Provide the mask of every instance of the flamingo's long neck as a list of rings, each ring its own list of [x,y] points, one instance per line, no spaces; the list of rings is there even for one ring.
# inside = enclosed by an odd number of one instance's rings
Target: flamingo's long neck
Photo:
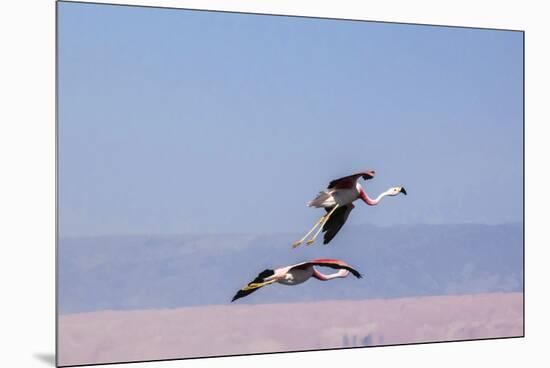
[[[326,275],[318,271],[314,268],[312,276],[319,280],[323,281],[327,281],[336,278],[345,278],[349,273],[349,271],[342,269],[337,272],[330,274]]]
[[[373,199],[370,198],[362,188],[361,187],[359,195],[361,199],[367,204],[373,206],[378,204],[382,198],[388,195],[388,191],[381,193],[377,198]]]

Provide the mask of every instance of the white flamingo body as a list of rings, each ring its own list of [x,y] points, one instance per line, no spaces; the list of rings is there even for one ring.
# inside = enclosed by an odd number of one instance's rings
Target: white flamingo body
[[[263,271],[251,282],[246,286],[237,292],[232,301],[243,297],[264,286],[274,283],[293,286],[303,283],[313,277],[321,281],[326,281],[338,278],[344,278],[348,276],[350,272],[358,278],[362,277],[360,273],[343,261],[331,259],[318,259],[308,262],[304,262],[289,266],[278,268],[274,270],[267,269]],[[315,266],[323,266],[338,269],[338,271],[331,274],[324,274],[315,269]]]
[[[295,266],[289,266],[279,270],[274,271],[277,273],[272,277],[277,281],[275,282],[286,285],[295,285],[300,284],[306,281],[313,276],[314,272],[313,266],[301,269],[297,268],[292,269]]]
[[[308,265],[304,267],[298,267],[303,265],[306,263],[300,263],[298,264],[278,269],[276,269],[274,275],[265,279],[268,282],[273,280],[279,284],[288,285],[295,285],[303,283],[312,277],[322,281],[327,281],[336,278],[343,278],[348,277],[349,271],[345,269],[341,269],[335,273],[329,274],[324,274],[319,271],[312,265]]]
[[[325,208],[332,208],[337,204],[340,206],[344,206],[349,204],[360,198],[361,192],[364,192],[361,185],[357,182],[355,188],[334,189],[330,189],[325,191],[320,192],[318,196],[313,200],[308,203],[308,207]]]

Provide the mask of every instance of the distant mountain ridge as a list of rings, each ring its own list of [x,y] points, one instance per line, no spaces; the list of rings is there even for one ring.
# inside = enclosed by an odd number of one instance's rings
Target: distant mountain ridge
[[[292,250],[291,244],[298,234],[222,235],[111,236],[59,239],[59,309],[62,314],[112,309],[147,309],[219,304],[228,304],[234,293],[264,269],[325,257],[342,259],[358,269],[366,278],[359,280],[351,278],[324,283],[313,280],[296,287],[273,285],[237,302],[240,303],[263,303],[309,301],[332,299],[359,299],[523,291],[523,224],[486,225],[460,224],[456,225],[400,225],[389,227],[380,227],[368,225],[348,226],[328,247],[319,243],[309,247],[305,246]]]

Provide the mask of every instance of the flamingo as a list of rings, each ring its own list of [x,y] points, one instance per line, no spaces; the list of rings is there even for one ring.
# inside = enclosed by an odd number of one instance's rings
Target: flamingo
[[[304,235],[301,239],[293,243],[293,248],[297,247],[304,242],[309,235],[317,228],[316,233],[305,243],[311,246],[321,231],[324,231],[324,244],[328,244],[335,236],[344,224],[354,207],[353,202],[358,199],[362,200],[368,205],[373,206],[378,204],[385,196],[395,196],[402,193],[406,196],[407,193],[404,187],[393,187],[382,193],[378,197],[371,199],[364,191],[358,180],[360,178],[367,180],[372,179],[375,174],[375,170],[369,170],[333,180],[328,185],[327,190],[319,192],[318,196],[307,204],[309,207],[324,208],[327,213],[320,218],[314,225],[309,232]]]
[[[303,283],[312,277],[322,281],[326,281],[337,278],[345,278],[351,273],[358,278],[363,277],[360,273],[343,261],[334,259],[315,259],[311,261],[299,263],[294,265],[278,268],[274,270],[268,269],[263,271],[251,282],[237,292],[231,302],[250,294],[262,287],[276,282],[285,285],[295,285]],[[333,274],[326,275],[316,270],[313,266],[319,266],[334,268],[339,270]]]

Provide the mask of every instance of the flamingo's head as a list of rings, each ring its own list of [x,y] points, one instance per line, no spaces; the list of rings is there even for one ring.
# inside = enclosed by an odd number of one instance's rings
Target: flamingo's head
[[[389,196],[395,196],[401,193],[402,193],[405,195],[407,195],[407,193],[404,187],[391,187],[387,192]]]
[[[350,272],[348,270],[344,269],[341,269],[338,271],[339,277],[344,278],[346,278],[349,274]]]

